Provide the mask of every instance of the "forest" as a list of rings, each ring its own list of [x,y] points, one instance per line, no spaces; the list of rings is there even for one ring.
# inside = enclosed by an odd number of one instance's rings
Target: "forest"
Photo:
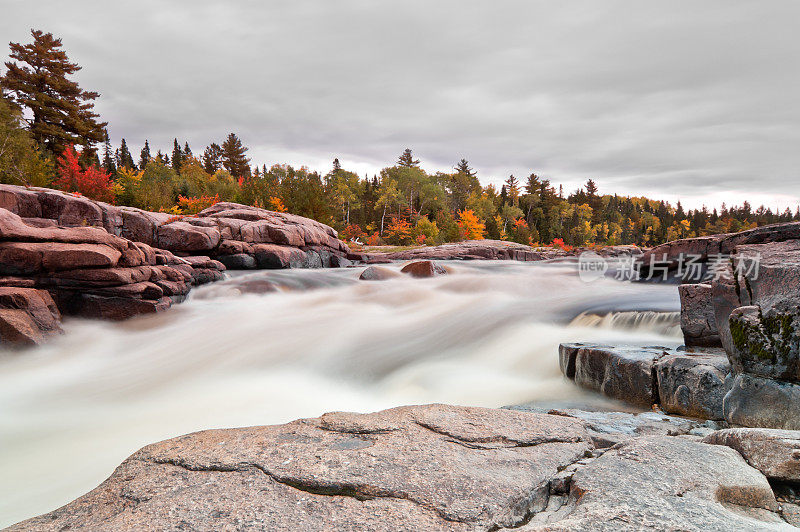
[[[10,43],[11,54],[0,80],[0,183],[55,188],[102,201],[181,216],[192,215],[219,201],[231,201],[309,217],[335,227],[343,239],[369,245],[420,245],[486,238],[513,241],[529,245],[584,246],[627,244],[650,246],[680,238],[738,231],[772,223],[800,220],[800,210],[777,212],[748,204],[689,210],[654,199],[602,193],[597,182],[588,178],[583,188],[565,193],[563,187],[532,172],[526,176],[509,175],[500,187],[482,184],[466,159],[456,162],[450,172],[427,172],[409,147],[376,175],[356,175],[334,159],[327,174],[285,164],[255,164],[248,156],[248,148],[234,132],[195,152],[187,140],[175,138],[171,147],[152,147],[147,139],[135,157],[124,138],[112,144],[107,127],[93,108],[99,93],[82,89],[71,77],[82,68],[69,60],[60,39],[42,31],[32,30],[32,43]]]

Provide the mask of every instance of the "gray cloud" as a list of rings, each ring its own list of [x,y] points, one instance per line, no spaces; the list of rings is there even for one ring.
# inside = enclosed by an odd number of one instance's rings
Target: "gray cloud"
[[[469,159],[485,184],[535,171],[572,190],[590,176],[606,191],[685,200],[688,204],[752,201],[794,206],[800,193],[797,171],[800,161],[800,48],[797,37],[800,3],[791,0],[764,2],[694,1],[501,1],[474,3],[452,1],[230,2],[70,2],[68,11],[60,1],[6,1],[0,31],[3,41],[26,41],[28,28],[37,27],[61,36],[71,57],[84,67],[78,79],[86,87],[103,93],[98,105],[116,143],[123,136],[135,147],[149,137],[151,144],[168,150],[174,137],[189,141],[195,151],[235,130],[250,148],[255,163],[305,163],[324,172],[336,155],[349,167],[370,174],[394,160],[404,146],[412,147],[429,170],[448,170],[461,156]]]

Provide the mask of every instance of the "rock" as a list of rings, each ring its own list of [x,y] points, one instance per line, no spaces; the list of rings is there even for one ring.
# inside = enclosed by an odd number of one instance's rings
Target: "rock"
[[[768,478],[784,481],[800,482],[800,431],[757,428],[731,428],[717,431],[704,438],[705,443],[728,446],[739,452],[750,465],[760,471]]]
[[[528,405],[518,405],[504,408],[571,417],[578,419],[584,422],[596,448],[604,449],[638,436],[654,436],[658,435],[671,436],[683,435],[699,432],[710,432],[719,427],[713,422],[701,422],[684,418],[666,415],[658,412],[649,412],[635,413],[604,411],[589,411],[572,408],[546,408]]]
[[[29,288],[11,287],[0,287],[0,345],[14,344],[20,346],[38,345],[44,342],[49,335],[61,333],[60,321],[61,315],[48,291]]]
[[[108,297],[91,294],[76,294],[65,304],[72,314],[87,318],[114,320],[115,321],[124,320],[142,314],[156,313],[168,309],[171,305],[171,301],[167,296],[156,300],[139,299],[130,297]]]
[[[254,256],[243,253],[236,253],[238,254],[222,255],[217,256],[217,259],[228,269],[240,270],[253,269],[257,268],[257,262]]]
[[[726,531],[735,530],[794,530],[778,515],[779,508],[765,476],[748,466],[736,452],[730,449],[667,436],[637,438],[623,442],[576,470],[571,479],[568,497],[535,516],[528,525],[519,530],[599,531],[642,530]]]
[[[0,242],[0,274],[17,275],[29,275],[44,271],[57,271],[93,267],[114,267],[123,255],[117,250],[101,244],[79,244],[55,242]]]
[[[205,227],[193,225],[183,221],[176,221],[159,226],[157,230],[157,237],[156,246],[175,252],[196,252],[212,250],[220,243],[220,235],[219,230],[215,227]]]
[[[373,265],[366,268],[359,277],[360,280],[377,280],[377,281],[400,277],[401,275],[397,272],[388,268]]]
[[[257,244],[253,246],[253,251],[255,259],[259,268],[268,269],[302,268],[309,267],[310,263],[308,256],[305,252],[296,248],[271,244]]]
[[[666,354],[665,348],[657,347],[617,347],[598,345],[566,344],[565,348],[560,348],[561,367],[566,368],[569,373],[574,366],[574,382],[582,387],[598,391],[606,396],[644,407],[649,407],[658,402],[657,390],[654,373],[655,362]]]
[[[582,458],[592,448],[581,422],[572,418],[490,409],[430,405],[398,408],[374,414],[329,413],[317,419],[302,420],[279,426],[205,431],[147,446],[126,460],[100,487],[52,513],[16,525],[8,530],[105,529],[172,529],[180,524],[196,529],[281,530],[477,530],[521,526],[549,503],[549,482],[562,469]],[[717,453],[730,450],[706,445]]]
[[[800,385],[793,384],[755,376],[744,373],[739,373],[733,378],[731,386],[723,401],[724,418],[732,424],[749,427],[761,427],[794,430],[800,430]]]
[[[722,347],[717,327],[712,299],[712,288],[710,284],[685,284],[679,286],[679,291],[681,306],[681,328],[683,332],[685,344],[689,346],[714,347]]]
[[[415,261],[404,266],[401,270],[402,273],[406,273],[417,278],[425,278],[439,275],[443,275],[447,273],[445,269],[432,261]]]
[[[664,355],[654,366],[657,379],[657,392],[660,406],[665,412],[704,419],[723,420],[723,400],[727,392],[726,377],[731,368],[724,350],[717,350],[712,352],[684,352]]]

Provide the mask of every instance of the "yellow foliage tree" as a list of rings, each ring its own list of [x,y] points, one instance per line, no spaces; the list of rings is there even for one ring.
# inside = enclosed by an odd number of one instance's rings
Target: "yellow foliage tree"
[[[472,210],[467,209],[458,212],[459,219],[457,223],[458,225],[460,234],[463,240],[480,240],[484,238],[485,228],[485,224],[481,222]]]

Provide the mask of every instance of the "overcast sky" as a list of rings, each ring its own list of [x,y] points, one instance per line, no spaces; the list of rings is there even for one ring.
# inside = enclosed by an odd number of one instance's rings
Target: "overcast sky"
[[[579,1],[320,1],[132,2],[3,0],[0,9],[0,42],[28,42],[31,27],[61,36],[69,56],[83,67],[77,78],[85,88],[102,93],[97,106],[116,146],[123,136],[137,152],[146,137],[154,148],[171,149],[173,137],[189,142],[195,153],[233,131],[243,139],[255,164],[291,163],[326,172],[335,156],[346,168],[372,175],[410,146],[428,171],[448,170],[463,156],[476,168],[483,183],[499,183],[511,173],[521,178],[534,171],[571,191],[591,176],[602,191],[680,200],[690,206],[748,201],[796,208],[800,192],[800,0]]]

